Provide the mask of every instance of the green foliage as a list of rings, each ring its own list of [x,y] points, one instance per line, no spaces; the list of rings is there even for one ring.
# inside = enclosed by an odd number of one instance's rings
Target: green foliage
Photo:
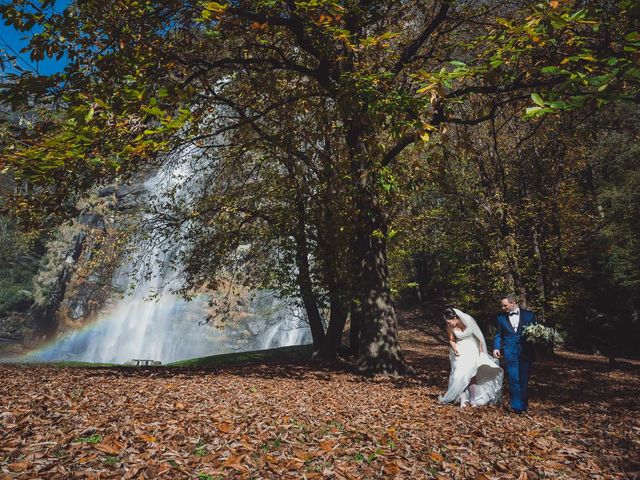
[[[119,462],[119,458],[116,456],[112,456],[108,455],[103,458],[103,460],[104,464],[108,466],[116,466]]]
[[[575,313],[565,325],[570,344],[581,349],[595,350],[610,356],[637,355],[637,340],[640,336],[640,321],[636,313],[640,307],[640,267],[638,263],[640,231],[637,220],[639,202],[638,193],[640,177],[637,163],[638,147],[628,139],[637,130],[638,122],[636,114],[626,110],[621,111],[630,132],[610,131],[604,134],[591,153],[596,158],[608,158],[608,161],[594,167],[592,187],[595,191],[594,208],[597,213],[597,228],[587,235],[586,262],[575,274],[574,281],[578,288],[576,297],[567,301],[565,312]]]
[[[97,434],[86,437],[80,437],[75,441],[81,443],[97,444],[101,442],[102,440],[102,436],[98,434]]]
[[[392,244],[389,253],[394,285],[406,294],[405,300],[416,299],[438,306],[446,303],[463,306],[476,314],[481,324],[490,330],[496,310],[495,296],[514,291],[542,320],[562,333],[568,347],[619,355],[636,355],[633,346],[640,336],[640,325],[635,314],[640,301],[637,230],[638,184],[637,148],[632,140],[638,130],[637,112],[624,108],[612,109],[583,118],[578,126],[573,119],[546,119],[539,125],[499,116],[495,122],[503,127],[496,134],[489,125],[453,130],[447,133],[459,140],[450,147],[433,145],[429,151],[430,167],[416,171],[414,178],[400,188],[411,193],[393,227],[402,232]],[[413,282],[418,283],[417,290],[402,287]],[[461,143],[468,146],[466,150],[458,149]]]
[[[640,45],[640,37],[637,32],[638,19],[633,6],[634,2],[616,1],[582,6],[569,2],[538,3],[524,20],[497,18],[498,26],[488,35],[481,37],[474,46],[486,49],[483,57],[489,60],[490,67],[500,70],[508,69],[524,61],[533,63],[540,76],[536,75],[542,85],[553,85],[546,99],[536,93],[531,96],[536,106],[527,108],[525,117],[534,118],[543,115],[584,107],[585,102],[593,102],[600,107],[614,100],[633,100],[638,89],[640,78],[640,71],[634,59]],[[611,18],[617,18],[619,22],[611,22]]]
[[[204,446],[200,445],[199,447],[198,445],[194,451],[194,454],[201,457],[206,456],[208,452],[207,448]]]
[[[0,216],[0,257],[2,261],[0,265],[0,317],[4,316],[13,311],[26,311],[33,302],[33,292],[32,280],[37,270],[38,260],[37,247],[40,240],[30,235],[25,235],[18,230],[15,223],[5,217]]]
[[[32,295],[30,291],[25,289],[23,285],[15,285],[3,279],[0,282],[0,317],[5,316],[12,312],[23,312],[30,306],[33,301]]]

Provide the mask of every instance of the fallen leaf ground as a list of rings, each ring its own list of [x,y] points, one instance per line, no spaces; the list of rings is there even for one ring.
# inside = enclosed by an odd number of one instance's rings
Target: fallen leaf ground
[[[531,384],[531,417],[516,416],[499,407],[464,409],[439,404],[436,396],[446,388],[448,369],[447,351],[439,328],[425,322],[418,312],[404,314],[401,337],[409,360],[419,373],[411,378],[364,378],[351,372],[347,366],[328,368],[309,361],[221,367],[216,369],[135,369],[0,365],[0,479],[124,478],[129,479],[317,478],[354,479],[377,478],[472,478],[479,479],[594,478],[635,478],[640,470],[640,366],[629,362],[614,370],[600,357],[564,353],[536,364]]]

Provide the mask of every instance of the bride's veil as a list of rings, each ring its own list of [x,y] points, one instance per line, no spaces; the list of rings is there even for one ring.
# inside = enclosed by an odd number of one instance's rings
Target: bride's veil
[[[458,309],[452,308],[458,317],[480,342],[482,346],[483,352],[487,353],[487,349],[485,339],[483,334],[474,318]]]

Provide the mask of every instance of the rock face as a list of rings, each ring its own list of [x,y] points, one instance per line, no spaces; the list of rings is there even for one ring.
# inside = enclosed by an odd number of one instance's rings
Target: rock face
[[[14,304],[15,311],[0,321],[0,358],[13,356],[22,353],[41,342],[56,337],[60,332],[81,327],[93,317],[112,292],[111,279],[117,249],[116,245],[121,234],[115,216],[117,202],[114,196],[116,185],[102,188],[82,205],[81,213],[72,223],[61,226],[56,235],[48,242],[45,255],[41,260],[38,274],[34,280],[35,295],[25,291],[25,302],[19,310]],[[126,215],[120,215],[117,221],[127,223]]]
[[[116,193],[117,189],[117,187],[112,185],[113,186],[107,186],[99,189],[97,193],[98,197],[101,198],[107,197],[112,195]]]
[[[35,305],[31,310],[30,315],[35,321],[39,331],[49,338],[54,335],[58,328],[57,316],[56,314],[65,297],[67,287],[74,273],[76,265],[82,251],[84,243],[87,237],[85,231],[79,231],[73,238],[71,246],[66,255],[61,269],[45,302]]]
[[[139,207],[139,198],[147,192],[144,184],[135,182],[123,185],[117,188],[114,193],[117,201],[116,208],[119,211],[125,211],[135,209]]]
[[[35,330],[31,324],[28,315],[21,313],[11,313],[9,316],[0,318],[0,353],[6,357],[12,357],[24,353],[32,340]]]
[[[83,225],[86,225],[92,228],[97,228],[102,230],[106,230],[106,225],[103,216],[93,212],[87,211],[81,213],[78,219],[78,222]]]

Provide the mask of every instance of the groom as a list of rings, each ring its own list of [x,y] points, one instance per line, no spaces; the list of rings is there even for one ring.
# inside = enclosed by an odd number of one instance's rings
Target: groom
[[[522,338],[523,327],[536,323],[536,318],[533,312],[520,308],[512,295],[505,295],[500,301],[503,313],[497,316],[497,331],[495,336],[493,353],[494,357],[499,359],[504,357],[505,366],[508,377],[511,407],[515,413],[520,414],[528,410],[528,384],[530,368],[534,359],[534,351]]]

